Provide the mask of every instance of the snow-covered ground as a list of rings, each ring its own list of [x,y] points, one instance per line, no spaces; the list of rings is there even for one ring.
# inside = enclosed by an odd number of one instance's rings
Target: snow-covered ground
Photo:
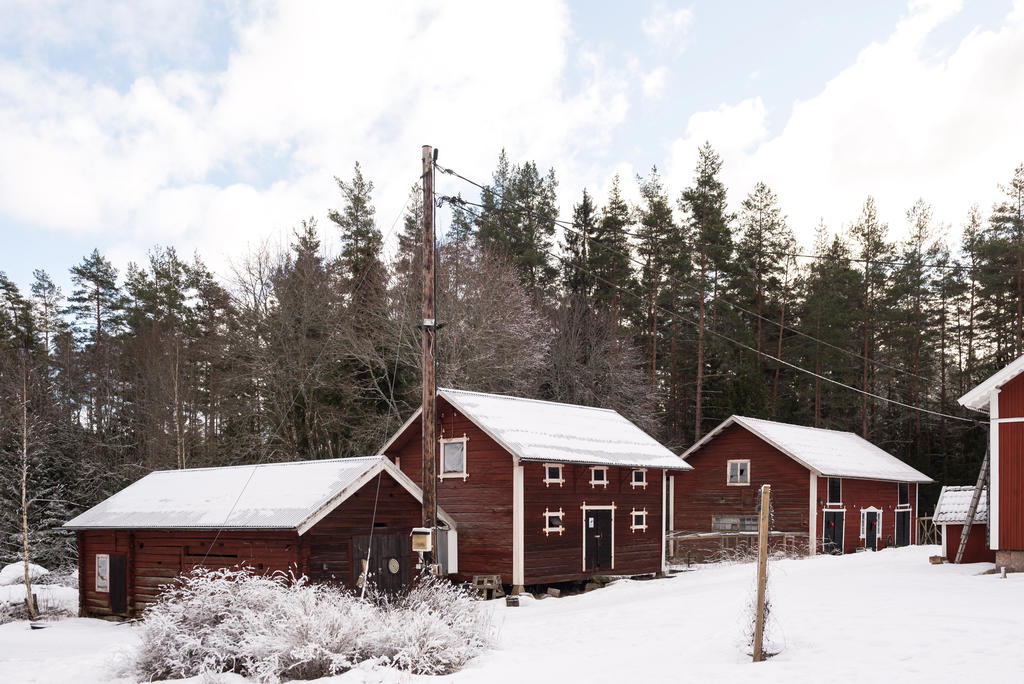
[[[938,552],[938,547],[913,547],[875,553],[774,562],[770,565],[774,636],[783,652],[765,663],[751,664],[742,643],[753,582],[754,565],[708,566],[661,580],[616,583],[604,589],[579,596],[524,601],[520,608],[505,608],[502,601],[489,603],[500,631],[498,647],[453,676],[436,679],[447,682],[692,682],[909,682],[1020,681],[1024,667],[1024,575],[981,575],[990,564],[930,566],[928,556]],[[102,621],[73,619],[33,632],[24,621],[0,626],[0,682],[116,682],[117,667],[137,641],[137,628]],[[421,680],[401,673],[356,671],[320,682],[404,682]]]

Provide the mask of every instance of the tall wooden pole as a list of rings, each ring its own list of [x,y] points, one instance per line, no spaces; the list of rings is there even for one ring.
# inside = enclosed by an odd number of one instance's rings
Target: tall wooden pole
[[[422,410],[421,418],[422,454],[423,527],[431,529],[432,549],[436,544],[436,516],[437,451],[435,402],[436,389],[435,382],[435,338],[436,332],[434,287],[435,283],[434,254],[435,239],[433,213],[433,148],[427,144],[422,147],[423,229],[422,252]],[[428,566],[433,563],[434,552],[424,553],[424,561]]]
[[[760,513],[759,519],[757,585],[756,617],[753,647],[753,662],[759,662],[763,660],[763,644],[767,564],[770,517],[770,485],[764,484],[761,489]]]

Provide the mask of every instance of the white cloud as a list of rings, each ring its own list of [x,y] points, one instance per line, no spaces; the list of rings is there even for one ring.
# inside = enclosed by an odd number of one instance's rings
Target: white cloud
[[[649,15],[642,20],[641,25],[643,31],[652,41],[661,46],[668,46],[674,43],[679,44],[686,35],[693,23],[693,12],[687,8],[669,8],[664,2],[659,2],[654,5]]]
[[[658,99],[663,95],[667,84],[668,69],[663,66],[654,69],[643,76],[641,86],[644,96],[650,99]]]
[[[821,215],[834,230],[855,220],[866,195],[876,196],[881,212],[897,237],[904,232],[904,213],[919,196],[932,203],[938,220],[958,227],[973,201],[987,209],[998,196],[996,184],[1005,181],[1024,158],[1024,127],[1020,127],[1020,112],[1024,110],[1024,4],[1021,0],[997,31],[971,31],[950,54],[937,59],[924,44],[929,34],[959,8],[952,2],[915,3],[887,40],[866,47],[853,64],[829,81],[820,94],[794,105],[780,134],[769,134],[769,112],[757,98],[691,116],[686,135],[672,143],[668,168],[676,188],[690,184],[696,148],[707,138],[723,157],[725,177],[734,207],[757,180],[764,180],[778,192],[798,236],[807,244]]]
[[[628,112],[627,80],[592,53],[569,53],[569,14],[564,6],[541,1],[504,5],[466,1],[447,3],[283,3],[244,19],[225,70],[209,73],[185,69],[138,77],[122,92],[83,76],[40,66],[37,61],[0,62],[0,213],[22,224],[83,234],[101,234],[125,255],[156,243],[173,244],[186,254],[196,249],[216,267],[269,234],[286,230],[312,214],[321,218],[340,202],[332,176],[348,177],[357,159],[375,184],[379,224],[387,231],[420,173],[420,145],[430,142],[440,149],[442,161],[473,171],[492,169],[501,146],[515,159],[531,159],[569,175],[578,170],[577,155],[605,139]],[[564,71],[572,58],[584,75],[578,89],[566,91]],[[441,192],[468,190],[439,177]],[[521,49],[524,35],[532,37],[530,50]]]

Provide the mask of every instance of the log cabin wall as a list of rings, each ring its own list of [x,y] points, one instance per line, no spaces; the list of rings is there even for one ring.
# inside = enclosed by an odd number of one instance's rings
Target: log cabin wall
[[[469,579],[474,575],[501,574],[503,583],[512,584],[513,464],[512,456],[479,428],[442,398],[438,396],[437,405],[440,438],[467,437],[466,458],[467,478],[439,478],[437,485],[437,502],[458,524],[458,573],[456,579]],[[428,483],[422,483],[421,431],[418,419],[410,424],[404,433],[388,448],[386,455],[393,461],[398,460],[401,470],[424,489]]]
[[[89,616],[137,616],[155,601],[164,586],[173,582],[178,575],[200,566],[213,569],[248,564],[258,573],[279,571],[286,572],[296,570],[299,564],[299,542],[296,532],[275,530],[225,531],[218,536],[216,530],[87,530],[79,533],[79,561],[81,614]],[[127,604],[125,612],[117,613],[111,608],[111,592],[99,592],[96,587],[96,554],[125,555],[127,563]]]
[[[865,539],[861,535],[861,511],[873,507],[881,510],[881,528],[877,545],[878,550],[894,545],[896,530],[896,510],[910,510],[910,544],[916,543],[917,495],[917,483],[908,483],[909,506],[899,506],[899,483],[889,481],[841,478],[841,505],[825,505],[829,477],[817,477],[817,551],[822,552],[823,510],[845,510],[843,529],[843,553],[850,553],[865,545]]]
[[[809,529],[809,503],[810,471],[785,454],[739,425],[733,424],[689,457],[687,462],[694,467],[693,471],[679,474],[675,479],[674,530],[691,533],[713,531],[712,522],[714,516],[755,517],[761,484],[771,484],[774,519],[773,530],[806,534]],[[749,486],[737,486],[728,484],[728,460],[750,459]]]
[[[378,492],[378,477],[372,479],[304,534],[300,539],[303,572],[313,581],[334,583],[354,587],[359,565],[353,554],[353,537],[369,535],[372,529],[374,535],[401,535],[411,555],[411,529],[421,525],[422,506],[419,501],[387,474],[383,472],[379,477],[379,497]]]
[[[582,506],[616,506],[613,517],[614,535],[614,568],[601,574],[644,574],[661,572],[663,470],[646,470],[646,486],[631,486],[632,468],[608,467],[608,485],[592,485],[590,466],[563,464],[562,469],[564,483],[545,483],[545,467],[539,463],[524,463],[524,550],[525,584],[530,585],[585,579],[596,573],[583,570],[583,549],[584,515]],[[554,512],[563,511],[563,532],[545,532],[545,512]],[[646,510],[646,530],[631,530],[631,514],[632,510]]]

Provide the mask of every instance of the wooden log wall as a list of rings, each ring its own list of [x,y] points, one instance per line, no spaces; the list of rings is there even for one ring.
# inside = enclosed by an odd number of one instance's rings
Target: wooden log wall
[[[524,547],[525,583],[529,585],[586,579],[596,573],[583,570],[584,506],[615,506],[613,517],[614,535],[614,568],[601,574],[628,575],[661,572],[662,486],[662,471],[650,469],[646,471],[647,485],[634,487],[631,483],[633,468],[608,467],[608,485],[591,485],[591,467],[582,465],[562,465],[563,484],[545,483],[544,465],[539,463],[524,463]],[[562,533],[545,533],[545,511],[559,511],[564,512]],[[646,510],[647,530],[631,530],[631,514],[633,510]]]
[[[678,474],[675,478],[674,529],[683,532],[712,532],[712,516],[756,517],[757,496],[762,484],[771,484],[774,519],[773,530],[805,533],[809,530],[810,500],[810,471],[741,426],[733,424],[687,459],[696,470]],[[727,462],[736,459],[750,459],[750,485],[732,486],[728,484]]]
[[[822,532],[823,510],[845,509],[843,529],[843,553],[850,553],[865,545],[865,540],[861,537],[860,524],[862,510],[871,507],[880,509],[881,532],[878,537],[877,550],[893,545],[896,537],[896,510],[910,510],[910,544],[916,544],[917,484],[908,484],[909,507],[899,507],[899,483],[888,481],[841,478],[841,505],[826,505],[828,477],[819,477],[816,504],[818,508],[817,521],[817,551],[822,552]]]
[[[458,526],[458,557],[459,571],[455,579],[468,579],[475,575],[501,575],[503,583],[512,584],[512,537],[513,473],[512,456],[440,396],[437,403],[440,438],[467,437],[466,464],[468,478],[439,478],[437,482],[437,504],[454,518]],[[420,422],[415,420],[387,451],[388,457],[399,462],[401,470],[415,482],[425,487],[430,485],[422,483],[421,463]]]

